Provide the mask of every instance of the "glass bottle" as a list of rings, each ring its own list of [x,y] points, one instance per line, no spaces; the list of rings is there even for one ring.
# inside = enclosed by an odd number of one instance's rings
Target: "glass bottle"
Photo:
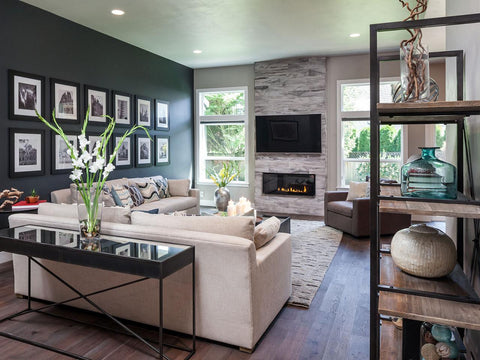
[[[457,174],[455,166],[439,159],[435,155],[435,150],[439,147],[421,147],[422,153],[420,158],[404,164],[401,169],[401,196],[412,197],[432,198],[441,199],[457,199]]]

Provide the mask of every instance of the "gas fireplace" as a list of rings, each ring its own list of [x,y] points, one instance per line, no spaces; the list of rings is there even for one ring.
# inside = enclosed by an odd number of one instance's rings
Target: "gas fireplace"
[[[315,174],[299,174],[277,173],[263,173],[263,194],[272,195],[285,195],[308,196],[315,196]]]

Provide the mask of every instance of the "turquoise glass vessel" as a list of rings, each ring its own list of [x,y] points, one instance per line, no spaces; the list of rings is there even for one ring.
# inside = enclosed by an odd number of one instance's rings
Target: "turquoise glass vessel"
[[[430,198],[441,199],[457,199],[457,172],[455,166],[439,159],[435,155],[435,151],[439,147],[421,147],[422,153],[420,158],[409,162],[402,166],[401,171],[401,196],[412,197]]]

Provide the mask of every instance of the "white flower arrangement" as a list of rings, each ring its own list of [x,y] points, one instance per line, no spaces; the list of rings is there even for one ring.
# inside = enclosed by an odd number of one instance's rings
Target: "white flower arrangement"
[[[87,214],[87,218],[81,226],[85,236],[94,236],[98,235],[98,205],[99,199],[106,181],[111,172],[115,169],[113,162],[116,157],[117,153],[125,138],[133,134],[136,130],[141,129],[145,131],[148,137],[152,140],[147,129],[140,125],[135,125],[124,133],[120,140],[116,145],[113,152],[107,162],[107,147],[115,126],[115,119],[107,115],[104,116],[109,120],[108,125],[100,136],[100,140],[95,143],[92,153],[87,150],[87,146],[91,145],[85,134],[88,122],[89,114],[88,108],[83,124],[80,135],[78,135],[78,139],[80,151],[73,147],[62,129],[57,122],[55,116],[55,109],[52,114],[52,124],[46,120],[36,111],[37,117],[48,127],[60,136],[64,141],[68,148],[67,153],[70,157],[72,161],[73,169],[69,177],[76,185],[79,192],[85,205]]]

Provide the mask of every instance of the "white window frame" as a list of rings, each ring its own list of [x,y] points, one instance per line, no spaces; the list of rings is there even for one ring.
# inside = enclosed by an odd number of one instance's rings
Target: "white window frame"
[[[342,111],[343,100],[342,91],[342,85],[355,84],[370,84],[370,79],[356,79],[354,80],[337,80],[337,142],[339,150],[337,153],[337,189],[348,189],[349,185],[344,183],[344,155],[343,132],[342,121],[347,120],[351,120],[370,121],[370,110],[364,111]],[[379,160],[382,162],[400,162],[403,164],[404,160],[407,156],[407,148],[406,144],[408,143],[407,126],[401,125],[402,129],[402,133],[401,156],[400,160]],[[380,83],[384,82],[399,81],[401,80],[397,77],[387,77],[380,79]],[[348,160],[352,162],[356,161],[361,162],[368,161],[371,159],[353,159],[355,160]]]
[[[202,179],[200,175],[202,170],[201,162],[207,159],[216,160],[243,160],[245,164],[245,181],[233,181],[227,186],[232,187],[248,187],[249,185],[249,144],[249,121],[248,86],[239,86],[237,87],[207,88],[196,90],[195,135],[195,170],[196,184],[203,185],[214,185],[213,181],[209,179]],[[243,124],[245,129],[245,153],[244,157],[212,157],[202,158],[202,151],[205,153],[200,140],[201,134],[201,124],[218,124],[221,123]],[[244,115],[201,115],[202,109],[201,95],[204,93],[224,92],[234,91],[244,91],[245,106]]]

